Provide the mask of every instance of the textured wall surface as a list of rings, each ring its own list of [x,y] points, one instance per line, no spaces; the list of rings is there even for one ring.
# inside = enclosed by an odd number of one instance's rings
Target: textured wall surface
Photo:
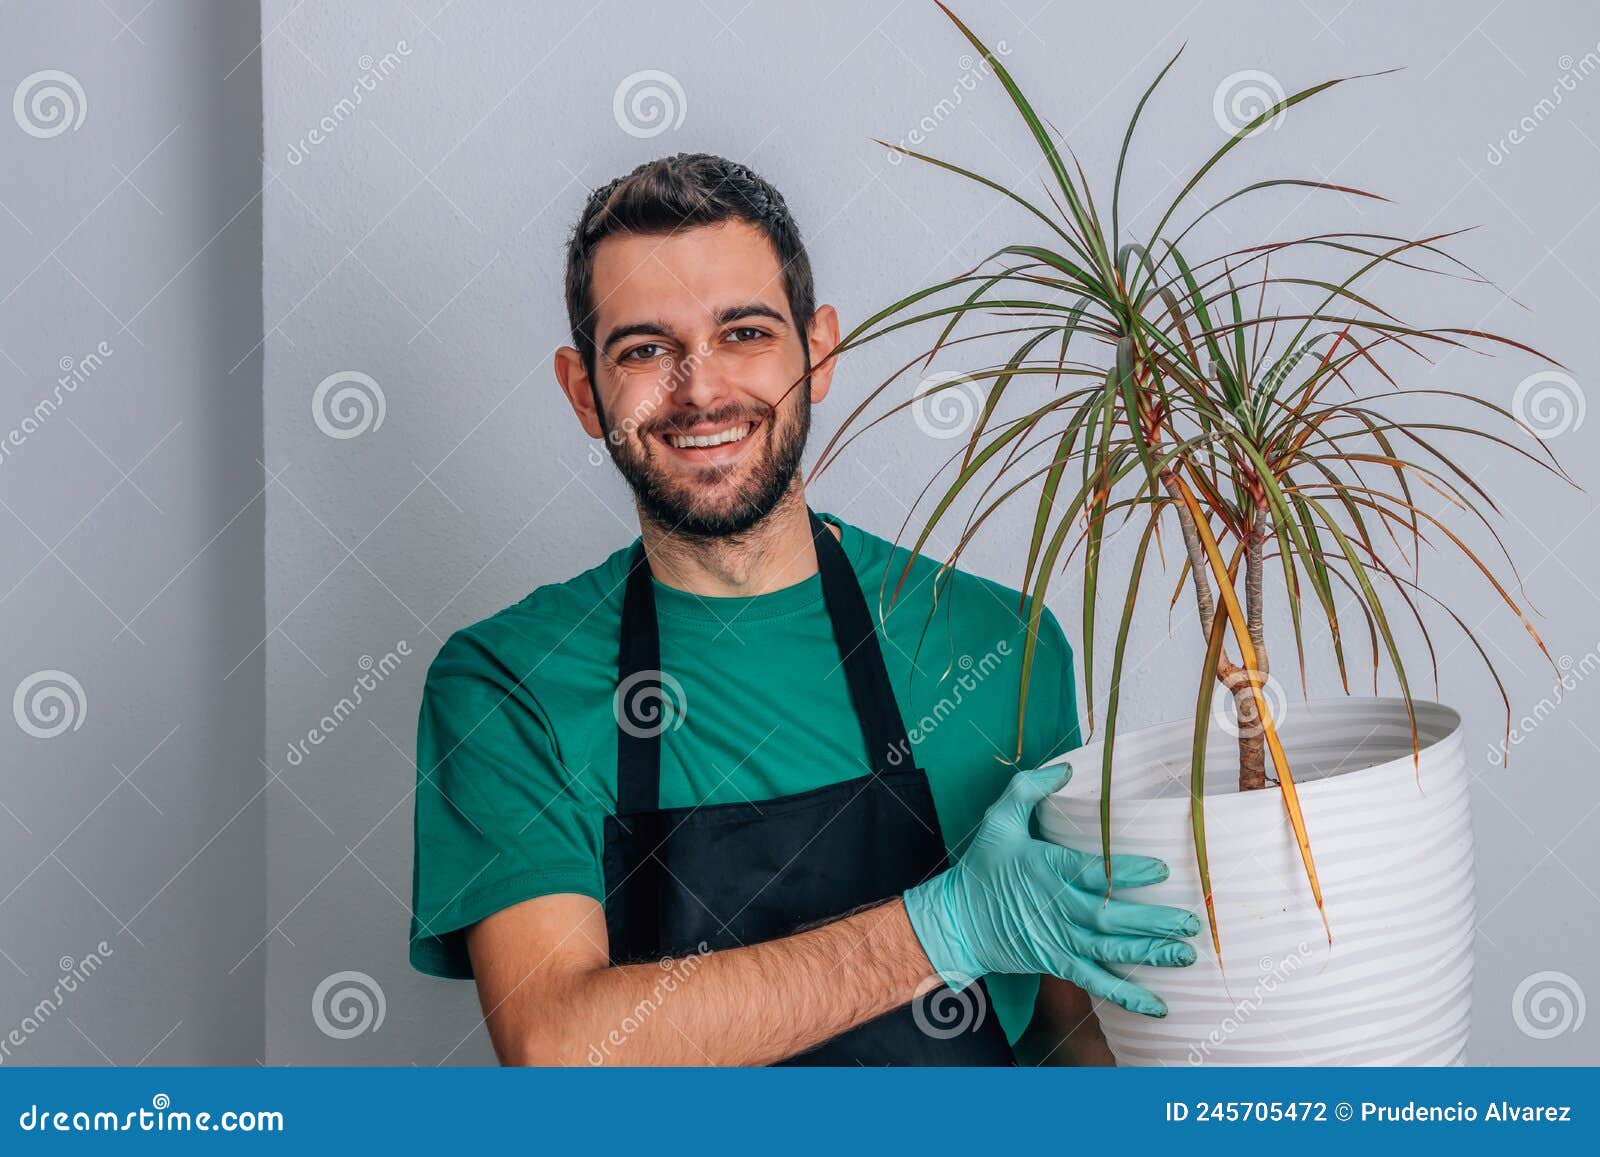
[[[257,5],[180,0],[150,5],[15,3],[0,8],[0,694],[9,711],[0,718],[0,1041],[6,1064],[250,1063],[261,1059],[265,846],[263,746],[263,499],[260,382],[260,86]]]
[[[268,698],[267,1042],[271,1062],[461,1064],[490,1058],[471,986],[416,976],[406,966],[413,738],[418,693],[429,659],[450,631],[592,563],[636,533],[625,491],[558,397],[549,358],[566,337],[560,294],[562,243],[586,191],[655,154],[702,149],[745,160],[783,189],[808,238],[821,296],[851,321],[910,286],[961,271],[1005,243],[1039,239],[1038,227],[979,188],[913,163],[891,164],[872,136],[901,141],[924,125],[927,149],[1041,193],[1037,156],[1004,97],[933,5],[825,2],[794,9],[722,2],[531,6],[469,2],[316,6],[269,0],[263,9]],[[1275,191],[1233,224],[1281,238],[1341,227],[1411,235],[1475,224],[1458,249],[1528,309],[1468,284],[1432,290],[1414,311],[1511,331],[1564,361],[1569,418],[1548,442],[1590,490],[1579,494],[1511,461],[1464,463],[1494,488],[1550,650],[1586,673],[1596,662],[1595,420],[1578,421],[1583,389],[1600,376],[1592,341],[1600,251],[1600,100],[1595,21],[1579,0],[1542,5],[1537,21],[1487,1],[1404,4],[1149,3],[1138,8],[970,0],[960,10],[995,45],[1093,173],[1110,173],[1126,118],[1146,82],[1182,41],[1189,47],[1149,113],[1124,190],[1134,229],[1149,229],[1186,174],[1222,142],[1230,89],[1255,82],[1291,90],[1331,76],[1405,67],[1298,108],[1231,158],[1217,191],[1280,174],[1372,187],[1394,204]],[[1517,1063],[1596,1061],[1592,1032],[1546,1031],[1533,1017],[1548,985],[1596,989],[1596,682],[1577,677],[1500,768],[1487,755],[1504,727],[1493,685],[1445,622],[1440,631],[1440,697],[1464,710],[1474,761],[1480,915],[1473,1059]],[[812,502],[880,533],[897,532],[919,485],[949,450],[906,417],[884,425],[817,483]],[[1467,567],[1436,562],[1430,581],[1489,642],[1519,716],[1554,698],[1555,675]],[[1135,724],[1184,714],[1200,652],[1192,624],[1178,615],[1169,634],[1158,594],[1139,623],[1125,711]],[[1417,371],[1414,383],[1461,386],[1508,403],[1533,362],[1460,356]],[[863,392],[916,351],[910,339],[847,362],[816,420],[824,437]],[[991,525],[969,565],[1015,582],[1022,512]],[[389,672],[330,730],[320,721],[390,654]],[[341,1026],[326,1009],[341,991],[374,1010]],[[1073,635],[1077,589],[1070,573],[1051,601]],[[1324,642],[1312,652],[1312,691],[1335,690]],[[652,82],[667,100],[663,120],[628,95]],[[84,343],[75,333],[32,355],[39,366]],[[169,420],[130,409],[152,432]]]

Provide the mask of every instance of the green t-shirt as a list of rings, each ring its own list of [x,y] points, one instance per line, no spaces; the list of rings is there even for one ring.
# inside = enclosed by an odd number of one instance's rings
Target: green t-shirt
[[[569,581],[539,588],[515,605],[451,635],[428,670],[419,717],[411,965],[424,972],[458,979],[472,976],[463,930],[496,911],[541,894],[578,893],[604,903],[603,823],[616,801],[616,721],[613,713],[621,609],[631,545]],[[798,793],[865,773],[866,755],[817,576],[753,598],[704,597],[655,583],[662,666],[683,709],[681,723],[662,735],[660,804],[663,808],[764,800]],[[889,601],[910,551],[823,514],[841,530],[843,546],[877,620],[884,656],[918,765],[926,771],[948,849],[956,857],[1015,769],[1017,701],[1026,626],[1017,592],[961,571],[947,572],[937,608],[930,618],[938,563],[919,556],[892,606]],[[1071,651],[1054,616],[1045,612],[1032,676],[1021,765],[1029,768],[1080,743]],[[997,1016],[1014,1041],[1030,1017],[1038,977],[996,977],[988,981]]]

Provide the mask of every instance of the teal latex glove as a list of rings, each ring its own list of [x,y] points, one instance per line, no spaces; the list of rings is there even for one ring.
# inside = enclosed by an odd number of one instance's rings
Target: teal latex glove
[[[1106,969],[1105,965],[1190,965],[1196,959],[1193,947],[1179,938],[1197,935],[1201,922],[1185,909],[1107,899],[1103,858],[1032,838],[1028,822],[1036,804],[1068,782],[1072,768],[1060,765],[1018,773],[986,813],[969,847],[956,865],[903,893],[911,925],[935,970],[956,991],[987,973],[1050,974],[1072,982],[1092,994],[1140,1014],[1166,1016],[1166,1005],[1152,993]],[[1112,856],[1112,883],[1120,889],[1165,881],[1169,870],[1162,860],[1142,856]]]

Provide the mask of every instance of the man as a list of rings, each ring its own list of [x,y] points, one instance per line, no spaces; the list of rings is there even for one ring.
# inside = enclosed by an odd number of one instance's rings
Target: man
[[[601,439],[634,493],[642,537],[595,567],[452,635],[429,670],[419,722],[412,965],[437,976],[474,977],[497,1056],[515,1064],[1008,1064],[1034,1004],[1055,1009],[1066,1056],[1095,1060],[1085,990],[1151,1016],[1165,1014],[1159,999],[1116,973],[1118,964],[1191,964],[1197,919],[1181,910],[1107,899],[1100,861],[1032,838],[1031,808],[1071,774],[1061,767],[1012,772],[1024,622],[1015,592],[958,571],[937,576],[938,566],[808,506],[799,471],[813,406],[829,393],[840,326],[833,307],[815,305],[809,260],[781,195],[744,166],[698,153],[651,162],[592,194],[568,246],[566,293],[574,344],[557,352],[554,373],[587,435]],[[1020,765],[1029,770],[1079,741],[1070,651],[1053,616],[1044,616]],[[1159,860],[1117,857],[1112,882],[1125,889],[1166,878]]]

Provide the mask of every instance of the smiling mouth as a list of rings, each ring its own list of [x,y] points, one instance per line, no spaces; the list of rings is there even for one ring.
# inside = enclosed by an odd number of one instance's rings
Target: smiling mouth
[[[742,442],[754,428],[754,424],[746,422],[733,425],[714,432],[702,434],[678,433],[665,433],[661,435],[662,439],[675,449],[700,449],[732,444]]]

